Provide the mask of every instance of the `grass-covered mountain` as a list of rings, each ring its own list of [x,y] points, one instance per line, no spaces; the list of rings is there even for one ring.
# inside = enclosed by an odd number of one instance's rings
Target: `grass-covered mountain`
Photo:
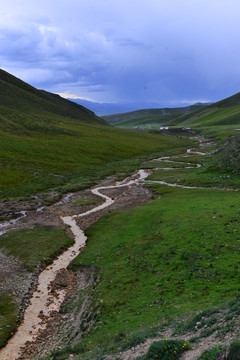
[[[158,130],[162,126],[179,127],[190,127],[194,129],[203,131],[206,135],[217,135],[223,138],[239,131],[240,125],[240,93],[237,94],[212,104],[197,104],[188,107],[167,109],[149,109],[137,111],[129,113],[113,115],[104,117],[105,120],[118,127],[129,128],[136,128],[146,130]]]
[[[188,114],[179,119],[175,119],[170,123],[173,125],[180,125],[182,126],[187,125],[197,127],[201,127],[221,125],[240,125],[240,93],[236,94],[227,98],[215,103],[209,105],[203,108]]]
[[[51,132],[51,127],[54,126],[54,122],[53,117],[66,117],[79,120],[85,122],[99,124],[104,122],[100,118],[96,117],[94,113],[82,106],[62,98],[58,95],[47,92],[43,90],[38,90],[28,84],[8,73],[0,69],[0,110],[1,128],[12,130],[13,127],[21,129],[22,128],[32,130],[43,127],[46,131],[48,128]]]
[[[119,127],[130,128],[144,128],[142,129],[155,128],[167,124],[169,121],[177,119],[184,115],[191,113],[192,111],[199,110],[206,106],[206,104],[199,103],[194,105],[185,107],[172,108],[150,109],[146,109],[123,113],[105,116],[103,118],[111,124]]]
[[[0,199],[30,196],[35,193],[57,189],[61,192],[76,188],[85,187],[102,177],[112,173],[120,167],[119,163],[139,155],[158,151],[168,147],[177,145],[176,141],[142,134],[137,134],[114,128],[110,126],[88,109],[50,93],[38,90],[4,71],[0,70],[0,158],[1,166],[0,185]]]

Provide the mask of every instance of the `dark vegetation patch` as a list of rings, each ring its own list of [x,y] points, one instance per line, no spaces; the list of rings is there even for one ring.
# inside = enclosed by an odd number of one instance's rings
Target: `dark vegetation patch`
[[[153,342],[145,356],[141,357],[141,360],[152,360],[156,359],[161,360],[178,360],[184,352],[190,349],[190,346],[188,342],[181,340],[164,340],[166,341],[161,341]]]
[[[222,173],[230,173],[239,175],[240,173],[240,136],[232,136],[226,140],[223,146],[218,152],[215,156],[213,160],[213,167],[218,170]]]
[[[13,298],[7,295],[0,295],[0,348],[4,346],[6,343],[8,339],[15,330],[17,325],[18,315],[18,310],[16,305],[14,302]]]
[[[224,347],[220,345],[219,346],[215,346],[203,352],[203,354],[197,359],[200,360],[220,360],[222,359],[221,355],[222,355],[224,351]]]
[[[240,340],[236,340],[234,341],[230,344],[229,351],[227,358],[227,360],[236,360],[240,359]]]

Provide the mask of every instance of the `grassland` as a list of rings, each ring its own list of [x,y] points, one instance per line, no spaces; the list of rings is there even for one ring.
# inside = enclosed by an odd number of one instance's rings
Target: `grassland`
[[[131,172],[139,165],[138,157],[146,157],[153,153],[172,151],[184,146],[180,139],[139,134],[104,126],[85,125],[65,119],[64,125],[59,124],[58,128],[68,129],[71,134],[52,135],[43,131],[32,132],[27,136],[23,133],[15,134],[4,132],[0,133],[1,138],[0,147],[2,169],[0,179],[1,186],[0,199],[26,197],[36,193],[53,190],[61,192],[89,187],[103,177],[128,168]]]
[[[95,268],[100,278],[93,291],[93,308],[89,315],[97,318],[93,328],[76,344],[54,352],[50,359],[67,359],[72,352],[77,359],[98,359],[105,353],[118,351],[133,346],[147,337],[152,336],[179,319],[190,319],[201,311],[208,311],[217,306],[223,307],[239,295],[240,209],[240,192],[211,189],[188,189],[174,188],[148,183],[155,195],[153,200],[142,206],[124,213],[114,213],[103,217],[87,230],[88,244],[85,250],[70,264],[73,269],[90,266]],[[154,135],[117,129],[107,125],[86,109],[70,104],[54,95],[39,91],[4,73],[0,73],[0,107],[0,148],[2,171],[0,177],[1,188],[0,199],[17,199],[29,197],[34,194],[54,192],[59,194],[89,187],[104,177],[114,174],[121,178],[143,164],[146,168],[169,166],[149,161],[149,158],[182,152],[190,142],[176,137]],[[183,169],[183,165],[168,164],[176,168],[170,171],[156,170],[148,179],[195,186],[240,188],[238,167],[234,161],[229,165],[229,159],[238,159],[239,149],[237,140],[226,149],[210,158],[196,156],[177,160],[202,164],[201,169]],[[15,257],[30,271],[34,271],[40,263],[44,267],[64,248],[70,245],[71,241],[61,230],[54,228],[35,228],[6,234],[0,238],[0,250]],[[176,113],[172,111],[168,120],[173,126],[190,126],[216,137],[222,138],[237,131],[239,106],[238,95],[219,103],[183,114],[176,120]],[[0,333],[3,344],[16,326],[18,310],[12,297],[0,295]],[[89,199],[76,201],[73,206],[89,204]],[[144,117],[142,124],[146,126],[149,119]],[[159,124],[156,117],[152,122]],[[233,150],[236,155],[229,157]]]
[[[17,324],[18,310],[17,306],[14,303],[12,297],[11,297],[7,295],[1,295],[0,298],[0,348],[4,346],[6,343],[9,337],[15,330]]]
[[[14,231],[3,235],[0,238],[0,250],[9,256],[14,256],[28,271],[32,272],[37,270],[39,266],[43,267],[52,262],[55,257],[65,249],[70,246],[73,242],[65,233],[62,229],[51,227],[35,227],[35,228],[18,231]],[[15,331],[20,314],[20,310],[16,303],[17,302],[16,295],[9,295],[1,293],[0,296],[0,348],[4,345],[11,334]],[[11,274],[12,278],[8,281],[13,281],[13,274]]]
[[[72,268],[77,269],[82,266],[91,266],[98,270],[100,279],[94,290],[94,310],[98,315],[94,327],[73,347],[68,347],[63,350],[54,352],[51,359],[66,359],[70,353],[74,353],[76,359],[101,359],[104,353],[116,352],[134,346],[148,337],[154,337],[173,324],[186,322],[186,330],[192,324],[201,324],[202,328],[201,336],[205,337],[217,330],[219,338],[229,331],[229,326],[238,326],[231,319],[235,319],[239,311],[238,299],[240,291],[239,282],[240,263],[239,258],[240,246],[239,227],[240,221],[239,192],[211,189],[190,189],[174,188],[148,183],[154,192],[155,199],[133,210],[123,213],[116,213],[105,216],[87,230],[88,246],[72,263]],[[150,178],[198,186],[240,187],[238,175],[232,173],[232,169],[224,167],[228,162],[228,153],[234,147],[238,148],[238,142],[234,137],[234,141],[228,141],[224,149],[208,158],[203,156],[175,157],[179,161],[203,164],[200,169],[183,169],[181,164],[164,164],[166,166],[179,165],[180,169],[154,171]],[[146,162],[145,166],[159,167],[163,164],[157,162]],[[219,326],[217,317],[224,317],[226,325]],[[211,310],[216,308],[225,310]]]
[[[171,170],[167,171],[159,170],[154,171],[148,180],[158,181],[158,180],[173,184],[189,186],[215,187],[224,188],[239,188],[239,177],[237,174],[229,173],[225,171],[220,172],[216,169],[211,166],[212,164],[207,165],[206,163],[199,169],[190,169],[178,168]]]
[[[56,95],[44,92],[36,89],[7,73],[0,71],[0,161],[1,165],[0,184],[0,200],[28,197],[37,193],[54,191],[59,193],[88,187],[108,175],[113,174],[120,170],[127,171],[133,171],[139,163],[138,157],[150,155],[152,153],[177,150],[179,146],[184,146],[182,140],[131,132],[113,128],[97,117],[90,111],[81,106],[63,99]]]
[[[192,128],[195,132],[204,134],[209,137],[213,137],[222,140],[231,135],[235,135],[239,134],[240,124],[240,93],[235,94],[235,95],[212,104],[196,104],[192,106],[180,108],[160,109],[147,109],[130,113],[107,116],[104,118],[114,125],[125,128],[136,128],[149,131],[158,130],[162,126],[168,126],[173,129],[180,128]]]
[[[174,184],[191,186],[214,187],[233,189],[239,189],[240,186],[239,181],[239,171],[240,173],[239,164],[240,142],[240,136],[233,136],[227,139],[223,147],[216,153],[210,157],[206,156],[192,156],[181,158],[177,157],[170,160],[182,161],[182,164],[177,163],[168,163],[146,162],[143,166],[147,168],[149,167],[155,169],[148,179],[155,181],[163,181]],[[200,168],[184,169],[184,167],[186,162],[192,163],[193,168],[198,162],[201,166]],[[166,167],[172,167],[172,170],[164,171],[160,169]]]
[[[125,128],[137,128],[146,130],[149,129],[159,129],[160,126],[167,125],[171,121],[175,120],[182,117],[182,116],[197,110],[201,109],[207,105],[201,104],[196,104],[194,105],[185,107],[173,108],[151,109],[147,109],[135,111],[127,113],[117,114],[105,116],[103,117],[106,121],[115,126]]]
[[[9,232],[0,237],[0,249],[8,255],[13,256],[19,260],[28,270],[33,271],[40,265],[45,266],[51,263],[54,258],[65,249],[74,243],[74,241],[68,237],[62,229],[54,227],[42,227],[38,226],[33,228]]]
[[[240,194],[220,191],[175,189],[158,186],[154,188],[158,198],[143,206],[127,212],[105,216],[87,230],[88,246],[73,262],[73,267],[91,265],[98,269],[100,276],[100,281],[96,288],[95,295],[96,307],[101,311],[94,328],[83,339],[80,346],[76,346],[74,351],[82,358],[91,351],[95,354],[105,347],[113,351],[140,331],[150,331],[152,327],[160,327],[164,324],[169,324],[177,317],[187,316],[225,303],[239,294],[239,274],[240,264],[238,255],[240,250],[239,226],[240,210],[239,206]]]

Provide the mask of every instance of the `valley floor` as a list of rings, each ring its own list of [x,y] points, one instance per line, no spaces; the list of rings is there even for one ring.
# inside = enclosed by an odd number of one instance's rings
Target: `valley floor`
[[[137,174],[118,187],[102,188],[101,193],[116,201],[110,206],[76,219],[76,225],[87,232],[88,246],[73,260],[68,271],[60,271],[48,290],[55,296],[64,290],[66,299],[59,313],[54,312],[47,318],[42,316],[43,323],[47,325],[47,330],[40,331],[38,339],[25,347],[21,358],[74,359],[150,359],[146,354],[154,341],[168,338],[188,340],[192,348],[184,353],[182,359],[198,359],[204,350],[213,346],[228,345],[237,337],[240,308],[237,298],[239,293],[239,221],[240,213],[239,206],[240,194],[237,190],[238,181],[235,177],[225,180],[213,172],[205,173],[202,154],[213,145],[203,141],[199,150],[177,156],[160,158],[143,164],[150,175],[144,184],[137,181]],[[62,218],[97,208],[103,201],[87,189],[70,195],[54,205],[28,210],[27,216],[5,228],[18,230],[4,234],[0,243],[1,256],[16,256],[11,239],[19,237],[20,244],[23,237],[31,242],[33,236],[28,227],[37,227],[36,245],[42,232],[50,232],[62,240],[38,259],[26,258],[26,254],[20,259],[28,273],[23,278],[33,278],[40,268],[45,266],[73,240],[64,235]],[[13,271],[13,278],[18,279],[20,263],[13,268],[9,267],[7,277]],[[14,295],[20,304],[25,295],[18,293]],[[101,185],[106,186],[114,183],[111,178]],[[33,280],[28,293],[33,291],[35,284]],[[1,288],[3,295],[9,291]],[[28,305],[25,300],[22,310]],[[47,229],[46,224],[55,226]],[[23,210],[24,204],[18,210]],[[72,236],[69,228],[68,235]]]

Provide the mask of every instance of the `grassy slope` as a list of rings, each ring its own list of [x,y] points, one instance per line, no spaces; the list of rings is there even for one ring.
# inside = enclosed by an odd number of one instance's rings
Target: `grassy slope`
[[[131,128],[138,127],[142,129],[153,127],[159,128],[159,126],[164,125],[168,125],[169,121],[177,119],[183,115],[187,114],[190,112],[200,109],[206,105],[203,104],[196,104],[191,106],[178,108],[149,109],[135,111],[127,113],[106,116],[102,117],[111,124],[121,127],[126,128]]]
[[[86,351],[100,349],[110,345],[113,350],[121,343],[127,342],[134,332],[171,321],[177,316],[190,315],[197,311],[204,310],[223,303],[236,296],[239,291],[239,275],[240,263],[237,255],[240,251],[239,238],[239,223],[240,215],[239,208],[240,194],[216,191],[171,189],[163,187],[155,187],[157,194],[161,197],[143,206],[125,213],[113,214],[104,217],[88,229],[87,233],[89,237],[88,245],[84,252],[74,260],[74,265],[92,265],[100,271],[100,283],[96,286],[95,299],[96,303],[101,311],[94,328],[86,335],[82,341],[81,351]]]
[[[41,91],[34,88],[7,73],[0,71],[0,155],[1,166],[0,183],[0,199],[22,197],[56,188],[60,191],[65,191],[69,189],[89,186],[100,177],[113,173],[120,168],[120,163],[136,156],[161,151],[170,147],[176,147],[180,144],[180,140],[134,133],[115,129],[105,123],[88,110],[76,104],[63,99],[58,96]]]
[[[44,121],[46,117],[52,116],[50,115],[61,116],[71,118],[90,123],[104,123],[104,121],[99,118],[92,112],[82,106],[64,99],[57,95],[41,90],[35,88],[8,73],[0,69],[0,94],[1,124],[7,114],[7,122],[4,123],[5,126],[18,125],[21,127],[21,123],[23,119],[29,116],[32,120],[35,119],[40,121]],[[20,116],[20,123],[18,120],[18,116]]]
[[[115,125],[123,127],[134,127],[136,126],[143,129],[155,129],[162,125],[166,125],[176,127],[191,127],[198,131],[200,131],[209,136],[213,136],[222,139],[230,135],[239,133],[240,123],[240,93],[237,94],[210,105],[204,106],[199,105],[183,108],[151,110],[143,110],[139,112],[135,112],[110,116],[104,118],[108,121],[111,122]]]
[[[228,173],[228,175],[232,177],[235,175],[239,175],[240,173],[240,136],[232,136],[225,141],[224,145],[218,152],[215,156],[212,162],[212,168],[217,169],[217,170],[222,172],[223,173]]]
[[[214,187],[227,188],[240,188],[239,177],[240,168],[239,167],[240,141],[240,136],[233,136],[226,140],[224,145],[217,153],[210,157],[196,156],[194,157],[190,156],[183,159],[174,158],[177,160],[198,163],[202,165],[199,169],[182,169],[183,164],[175,164],[169,163],[161,164],[150,162],[146,162],[143,167],[147,168],[151,165],[160,168],[165,166],[176,167],[176,169],[166,171],[156,170],[149,176],[148,180],[162,180],[166,182],[192,186]]]
[[[239,294],[239,278],[240,264],[238,255],[240,251],[239,235],[240,213],[239,205],[240,192],[212,190],[195,190],[171,188],[155,184],[151,186],[155,193],[156,199],[140,207],[125,213],[116,213],[105,216],[87,230],[88,246],[73,262],[73,267],[92,265],[99,271],[100,281],[94,293],[95,307],[100,313],[94,327],[75,347],[56,354],[58,359],[66,359],[69,353],[73,352],[81,359],[98,358],[99,354],[107,353],[131,346],[149,336],[155,336],[162,325],[170,323],[179,317],[188,318],[201,311],[223,306]],[[232,172],[228,177],[225,166],[213,170],[212,165],[217,161],[219,153],[209,158],[194,156],[177,160],[206,163],[201,169],[175,170],[168,172],[158,170],[151,177],[161,180],[165,177],[176,177],[175,181],[204,186],[217,185],[221,187],[234,185],[240,188],[238,176],[231,178]],[[200,321],[197,316],[193,323]],[[222,170],[226,176],[221,176]],[[205,321],[209,320],[206,314]]]
[[[14,256],[16,258],[30,271],[34,271],[39,264],[46,266],[51,263],[54,258],[61,252],[75,242],[68,237],[62,229],[54,227],[41,227],[39,226],[34,228],[17,231],[8,232],[0,237],[0,249],[8,255]]]
[[[2,169],[0,177],[0,182],[2,185],[0,197],[3,199],[7,197],[11,198],[23,196],[28,196],[34,193],[56,188],[61,191],[90,186],[102,176],[106,176],[119,170],[123,164],[121,162],[137,156],[150,154],[162,151],[168,151],[169,148],[176,149],[184,144],[180,140],[166,137],[150,136],[146,134],[137,134],[107,127],[78,124],[65,120],[65,124],[59,126],[71,131],[73,134],[55,135],[53,136],[43,131],[28,136],[5,133],[0,134],[1,138],[0,147]]]
[[[14,331],[17,325],[18,310],[11,296],[5,295],[0,295],[0,348],[4,346],[10,336]]]
[[[239,93],[208,106],[200,110],[183,116],[177,119],[170,121],[169,125],[178,126],[192,127],[199,130],[204,131],[205,134],[209,136],[217,136],[222,139],[232,134],[236,134],[239,132],[236,129],[240,128],[240,93]]]
[[[12,232],[4,234],[0,238],[0,250],[7,254],[15,257],[30,271],[36,270],[39,265],[44,266],[52,262],[55,257],[66,248],[70,246],[73,242],[65,233],[62,229],[47,227],[37,227],[35,228]],[[0,294],[0,348],[4,345],[11,334],[16,328],[19,315],[19,310],[16,306],[15,300],[15,296],[11,295]]]

